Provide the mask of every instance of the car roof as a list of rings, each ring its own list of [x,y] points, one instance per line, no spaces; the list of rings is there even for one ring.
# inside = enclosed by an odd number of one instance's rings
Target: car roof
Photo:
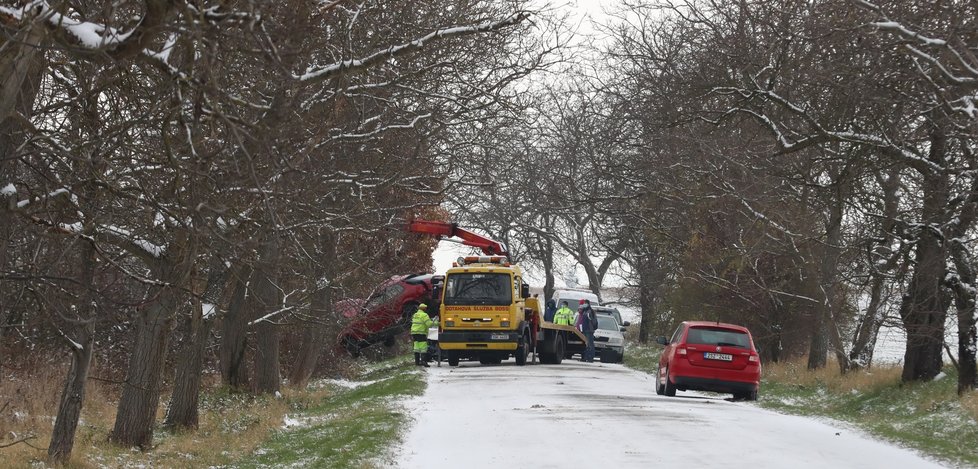
[[[412,274],[404,277],[400,280],[410,284],[415,284],[430,283],[435,274],[421,273],[416,274]]]
[[[744,332],[749,334],[749,330],[745,327],[738,325],[726,323],[717,322],[713,321],[684,321],[684,323],[691,327],[704,327],[725,328],[739,331]]]

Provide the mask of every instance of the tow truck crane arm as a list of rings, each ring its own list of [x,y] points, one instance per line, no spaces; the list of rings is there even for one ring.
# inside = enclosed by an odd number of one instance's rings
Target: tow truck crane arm
[[[419,220],[414,220],[408,224],[408,231],[432,235],[441,240],[447,237],[454,237],[460,239],[459,243],[465,245],[480,248],[485,255],[502,255],[508,257],[508,253],[499,242],[459,227],[456,223],[451,223],[439,221]]]

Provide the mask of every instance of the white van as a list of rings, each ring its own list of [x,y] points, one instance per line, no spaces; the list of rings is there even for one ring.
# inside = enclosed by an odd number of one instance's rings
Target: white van
[[[560,309],[562,301],[567,301],[569,309],[576,311],[579,305],[580,300],[584,299],[589,300],[592,306],[600,305],[598,296],[588,290],[570,289],[557,289],[554,293],[552,298],[555,302],[557,308]]]

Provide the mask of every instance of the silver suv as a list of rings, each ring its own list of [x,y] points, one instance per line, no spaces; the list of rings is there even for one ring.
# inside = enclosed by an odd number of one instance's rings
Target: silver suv
[[[623,333],[628,322],[621,324],[614,314],[610,313],[613,308],[599,307],[594,307],[598,321],[598,327],[594,334],[595,346],[596,355],[600,357],[601,361],[607,363],[618,363],[622,362],[625,350]]]

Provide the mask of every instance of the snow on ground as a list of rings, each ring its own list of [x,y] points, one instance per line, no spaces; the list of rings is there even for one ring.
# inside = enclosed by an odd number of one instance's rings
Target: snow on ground
[[[390,378],[384,378],[377,380],[354,381],[343,379],[325,379],[319,380],[312,384],[312,387],[319,388],[332,385],[348,389],[355,389],[361,387],[370,385]]]
[[[518,368],[511,360],[500,366],[484,366],[467,362],[456,368],[444,366],[428,368],[428,387],[423,397],[406,403],[414,419],[405,441],[391,461],[404,469],[449,467],[486,468],[511,467],[557,468],[578,467],[633,468],[667,465],[675,467],[729,467],[819,469],[898,467],[902,469],[942,467],[907,450],[876,441],[845,424],[774,413],[746,403],[727,402],[724,395],[682,393],[672,398],[655,395],[650,376],[613,364],[567,362],[560,365],[532,365]]]

